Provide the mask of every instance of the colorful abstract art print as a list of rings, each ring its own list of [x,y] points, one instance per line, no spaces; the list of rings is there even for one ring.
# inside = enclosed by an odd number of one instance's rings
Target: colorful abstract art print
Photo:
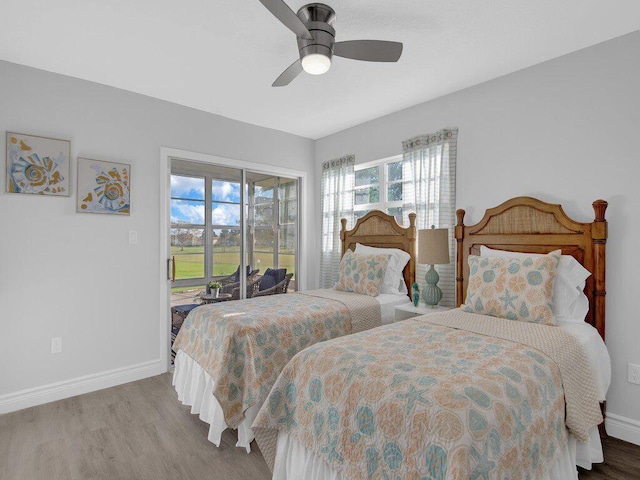
[[[7,153],[6,162],[7,173],[6,178],[6,192],[11,193],[17,193],[62,196],[69,196],[70,158],[70,141],[16,133],[7,131],[6,138]]]
[[[78,157],[78,188],[77,211],[83,213],[96,213],[126,215],[130,215],[130,174],[131,166],[126,164],[89,159]]]

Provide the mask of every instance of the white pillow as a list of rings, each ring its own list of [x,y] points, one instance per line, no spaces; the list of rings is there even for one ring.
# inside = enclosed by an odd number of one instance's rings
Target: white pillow
[[[571,255],[562,255],[556,273],[553,296],[554,300],[553,309],[554,316],[557,320],[569,322],[584,322],[589,309],[588,297],[584,294],[585,281],[592,274],[586,269]],[[546,254],[538,254],[507,251],[481,246],[479,255],[504,258],[523,257],[540,257]]]
[[[381,248],[368,246],[357,243],[355,253],[363,255],[380,254],[384,254],[391,255],[383,283],[381,289],[381,293],[387,293],[396,294],[401,293],[405,294],[408,293],[406,285],[404,281],[403,271],[410,259],[410,255],[406,252],[402,250],[394,248]]]

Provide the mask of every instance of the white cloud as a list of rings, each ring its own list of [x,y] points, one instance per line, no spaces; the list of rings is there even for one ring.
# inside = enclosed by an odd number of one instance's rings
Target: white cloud
[[[240,216],[239,205],[215,203],[215,200],[232,201],[239,201],[239,184],[217,180],[213,180],[213,196],[214,200],[212,214],[212,224],[217,225],[224,225],[235,226],[239,224]],[[205,224],[205,208],[204,203],[193,201],[172,200],[171,217],[172,222],[178,223]],[[178,175],[171,175],[171,191],[173,197],[184,198],[204,198],[204,182],[202,178],[187,177]]]
[[[235,205],[220,205],[212,210],[212,223],[215,225],[238,225],[240,220],[239,215],[239,207]]]
[[[171,210],[171,221],[175,223],[180,222],[184,222],[194,224],[205,224],[205,208],[204,204],[199,204],[184,202],[174,201]]]
[[[240,192],[240,186],[238,183],[221,181],[222,180],[213,180],[212,185],[212,194],[213,200],[236,202],[239,202]]]
[[[173,197],[192,198],[199,198],[204,199],[204,179],[202,178],[173,175],[171,177],[171,193]]]
[[[222,193],[222,198],[226,198],[231,192],[232,191],[232,187],[230,183],[226,182],[224,182],[221,187]]]

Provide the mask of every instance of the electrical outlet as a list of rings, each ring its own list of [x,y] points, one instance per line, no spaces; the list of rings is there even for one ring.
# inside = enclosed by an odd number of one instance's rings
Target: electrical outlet
[[[634,364],[628,364],[628,381],[631,383],[636,384],[640,384],[640,365]]]
[[[62,351],[62,337],[55,337],[51,339],[51,353],[54,354],[61,353]]]
[[[136,231],[129,231],[129,244],[133,245],[138,243],[138,232]]]

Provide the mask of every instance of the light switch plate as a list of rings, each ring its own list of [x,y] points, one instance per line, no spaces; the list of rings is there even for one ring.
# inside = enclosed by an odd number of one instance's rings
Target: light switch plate
[[[633,384],[640,384],[640,365],[630,363],[629,365],[628,363],[628,381]]]
[[[62,351],[62,337],[55,337],[51,339],[51,353],[54,354],[61,353]]]

